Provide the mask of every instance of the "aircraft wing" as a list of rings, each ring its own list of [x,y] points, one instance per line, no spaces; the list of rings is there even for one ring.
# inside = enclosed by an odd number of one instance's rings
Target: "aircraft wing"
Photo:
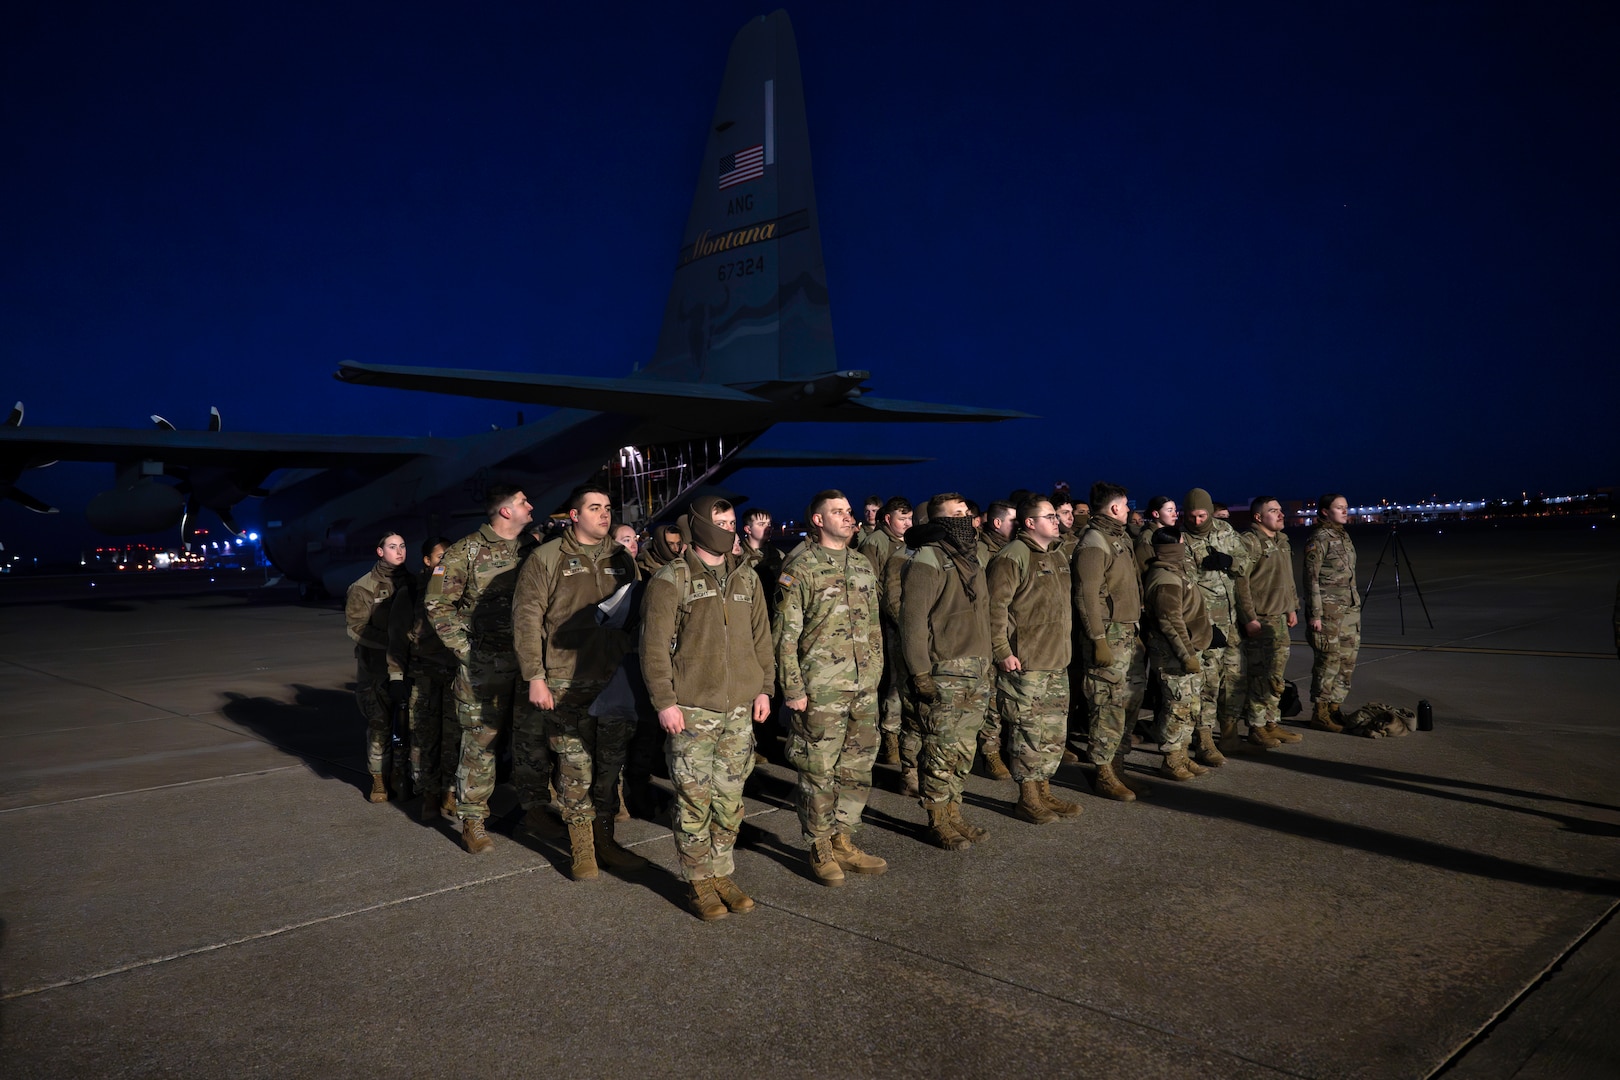
[[[827,467],[892,466],[923,463],[934,459],[919,456],[871,454],[831,451],[767,450],[748,448],[737,454],[732,460],[736,464],[733,470],[745,468]]]
[[[266,468],[317,468],[346,465],[395,463],[435,451],[435,439],[228,432],[205,432],[145,429],[38,427],[29,428],[0,426],[0,462],[16,463],[55,460],[119,462],[142,458],[161,460],[166,464]]]
[[[495,400],[634,415],[661,415],[672,410],[688,410],[696,405],[712,403],[766,409],[772,404],[768,400],[721,384],[638,378],[611,378],[364,364],[343,361],[334,377],[343,382]]]
[[[818,419],[833,422],[857,422],[864,421],[887,422],[992,422],[1013,419],[1036,419],[1035,415],[1013,410],[881,398],[863,394],[859,397],[846,399],[827,409]]]

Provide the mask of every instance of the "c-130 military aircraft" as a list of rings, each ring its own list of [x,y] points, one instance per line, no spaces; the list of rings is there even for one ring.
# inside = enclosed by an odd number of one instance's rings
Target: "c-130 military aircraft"
[[[520,487],[540,509],[557,505],[582,481],[602,483],[624,519],[639,524],[676,511],[692,492],[746,466],[907,464],[927,459],[884,455],[750,451],[750,445],[773,424],[812,421],[996,421],[1027,416],[1017,411],[884,399],[867,393],[868,371],[838,369],[821,248],[797,49],[788,14],[778,11],[745,24],[733,40],[655,354],[623,379],[341,363],[335,377],[343,382],[557,407],[534,423],[455,438],[408,438],[224,432],[216,409],[205,432],[183,432],[156,415],[154,429],[24,428],[21,402],[0,428],[0,496],[39,512],[56,511],[15,486],[22,472],[60,460],[113,462],[116,485],[93,498],[85,511],[93,527],[114,535],[155,532],[178,524],[186,537],[203,508],[213,510],[234,533],[233,507],[244,498],[263,497],[264,553],[285,576],[339,593],[374,562],[376,538],[391,530],[412,537],[464,534],[482,519],[484,492],[497,482]]]

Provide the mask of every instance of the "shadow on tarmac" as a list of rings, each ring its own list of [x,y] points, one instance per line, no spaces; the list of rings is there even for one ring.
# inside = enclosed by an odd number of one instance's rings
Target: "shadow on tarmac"
[[[354,759],[354,748],[365,745],[365,723],[356,706],[353,691],[293,684],[294,698],[292,703],[266,697],[252,697],[226,690],[220,712],[225,718],[257,734],[278,749],[299,758],[317,777],[340,780],[366,795],[370,789],[369,775],[362,764],[345,763]]]
[[[1200,816],[1225,819],[1451,871],[1508,882],[1613,897],[1620,896],[1620,881],[1543,867],[1374,828],[1339,821],[1186,784],[1160,784],[1155,789],[1162,807]]]

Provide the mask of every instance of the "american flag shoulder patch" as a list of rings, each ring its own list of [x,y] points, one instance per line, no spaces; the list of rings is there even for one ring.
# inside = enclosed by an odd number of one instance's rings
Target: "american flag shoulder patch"
[[[764,170],[764,144],[756,145],[719,158],[718,169],[718,187],[722,190],[734,185],[763,177]]]

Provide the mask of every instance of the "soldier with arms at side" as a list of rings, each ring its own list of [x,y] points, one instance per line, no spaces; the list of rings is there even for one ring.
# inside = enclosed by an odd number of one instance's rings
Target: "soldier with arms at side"
[[[1176,781],[1188,781],[1209,771],[1188,757],[1188,745],[1201,711],[1201,657],[1218,639],[1209,621],[1201,588],[1188,579],[1181,531],[1173,527],[1161,527],[1151,535],[1153,554],[1143,586],[1148,644],[1159,694],[1156,719],[1165,760],[1159,774]]]
[[[879,597],[883,637],[884,670],[880,691],[880,750],[878,760],[884,764],[904,766],[906,756],[902,746],[902,731],[908,728],[905,719],[908,709],[912,715],[910,765],[914,774],[921,737],[915,733],[915,706],[909,700],[908,674],[904,668],[904,657],[899,645],[898,613],[899,609],[898,574],[892,598],[886,571],[890,557],[906,549],[904,538],[913,521],[913,506],[904,496],[891,496],[880,508],[879,527],[861,540],[858,548],[870,561],[879,581]]]
[[[1245,576],[1237,579],[1238,610],[1245,634],[1244,649],[1248,683],[1244,717],[1249,727],[1249,742],[1267,748],[1301,741],[1303,737],[1280,726],[1279,702],[1286,683],[1285,673],[1290,645],[1289,630],[1298,624],[1297,599],[1289,540],[1283,530],[1285,521],[1278,499],[1262,495],[1251,502],[1251,527],[1241,535],[1250,568]]]
[[[1093,485],[1090,502],[1096,511],[1075,552],[1073,571],[1075,604],[1083,634],[1082,647],[1085,693],[1091,707],[1088,752],[1095,769],[1094,792],[1100,796],[1128,802],[1149,791],[1148,785],[1122,775],[1123,760],[1130,748],[1130,737],[1145,689],[1145,647],[1138,634],[1141,611],[1140,579],[1131,540],[1126,530],[1128,490],[1120,486],[1103,482]]]
[[[887,862],[862,851],[854,842],[867,800],[878,743],[877,696],[883,660],[877,579],[869,560],[849,547],[856,528],[852,510],[841,492],[826,489],[812,498],[806,517],[816,528],[820,541],[783,566],[774,621],[777,675],[790,720],[787,758],[798,771],[798,811],[802,834],[810,850],[811,872],[823,885],[843,885],[845,873],[882,874]]]
[[[600,624],[595,606],[638,577],[635,563],[623,547],[609,538],[612,506],[607,493],[584,486],[571,494],[568,504],[569,525],[561,536],[545,542],[529,555],[518,574],[513,597],[514,644],[529,705],[514,734],[519,742],[545,739],[557,766],[557,793],[570,842],[573,880],[595,880],[600,865],[633,870],[647,865],[644,859],[620,847],[614,840],[614,817],[618,807],[617,788],[634,725],[634,715],[617,712],[595,717],[589,708],[617,669],[629,645],[623,633]],[[524,721],[542,719],[544,730],[531,730]],[[533,806],[529,817],[544,817],[544,807]]]
[[[1346,530],[1349,514],[1346,496],[1331,492],[1318,499],[1318,521],[1306,544],[1304,573],[1307,640],[1313,651],[1312,686],[1313,712],[1310,726],[1333,733],[1343,731],[1342,705],[1348,694],[1361,642],[1361,598],[1356,585],[1356,550]]]
[[[367,726],[367,761],[372,781],[370,802],[387,802],[388,794],[383,775],[385,756],[391,736],[390,710],[406,701],[409,687],[404,680],[408,657],[396,633],[391,641],[390,624],[397,596],[402,597],[407,608],[412,602],[410,574],[404,568],[407,550],[403,536],[391,532],[378,539],[376,565],[347,589],[345,612],[348,637],[355,643],[354,653],[357,663],[356,699]]]
[[[640,655],[646,687],[668,741],[666,751],[676,802],[673,831],[682,874],[691,886],[689,909],[706,921],[750,910],[756,905],[731,879],[734,869],[733,850],[743,815],[742,788],[755,763],[752,725],[767,720],[776,674],[770,632],[757,575],[732,553],[736,535],[714,522],[708,500],[699,500],[688,519],[693,543],[681,557],[665,565],[648,583],[643,604]]]
[[[447,537],[432,537],[421,546],[422,570],[408,598],[400,597],[391,618],[391,636],[403,637],[408,656],[410,755],[411,778],[422,798],[418,816],[426,823],[441,813],[454,816],[454,774],[460,754],[460,729],[451,687],[456,661],[434,632],[426,610],[426,593],[433,572],[451,544]]]
[[[441,642],[456,658],[457,669],[453,685],[461,736],[456,796],[464,847],[472,854],[488,853],[494,846],[485,826],[497,771],[494,744],[503,731],[511,732],[515,713],[530,711],[526,687],[522,686],[512,638],[512,596],[520,564],[534,544],[527,531],[533,509],[523,492],[502,484],[490,487],[487,498],[488,521],[475,532],[451,545],[430,576],[425,609]],[[542,742],[528,747],[537,756],[515,761],[514,776],[526,809],[544,805],[552,764]]]
[[[976,735],[982,726],[990,694],[991,649],[988,613],[988,588],[976,555],[974,530],[966,501],[957,493],[941,493],[928,502],[928,523],[909,530],[905,542],[916,550],[905,570],[900,617],[902,645],[918,701],[922,738],[920,789],[922,804],[928,815],[930,841],[949,850],[962,850],[988,837],[988,831],[966,823],[960,811],[964,781],[974,759]]]
[[[1030,823],[1043,824],[1081,814],[1079,805],[1052,796],[1049,783],[1062,759],[1069,704],[1069,665],[1071,658],[1071,568],[1058,550],[1059,518],[1048,500],[1031,496],[1014,512],[1021,530],[988,562],[987,577],[992,654],[996,665],[996,704],[1008,736],[1010,773],[1021,789],[1014,815]]]

